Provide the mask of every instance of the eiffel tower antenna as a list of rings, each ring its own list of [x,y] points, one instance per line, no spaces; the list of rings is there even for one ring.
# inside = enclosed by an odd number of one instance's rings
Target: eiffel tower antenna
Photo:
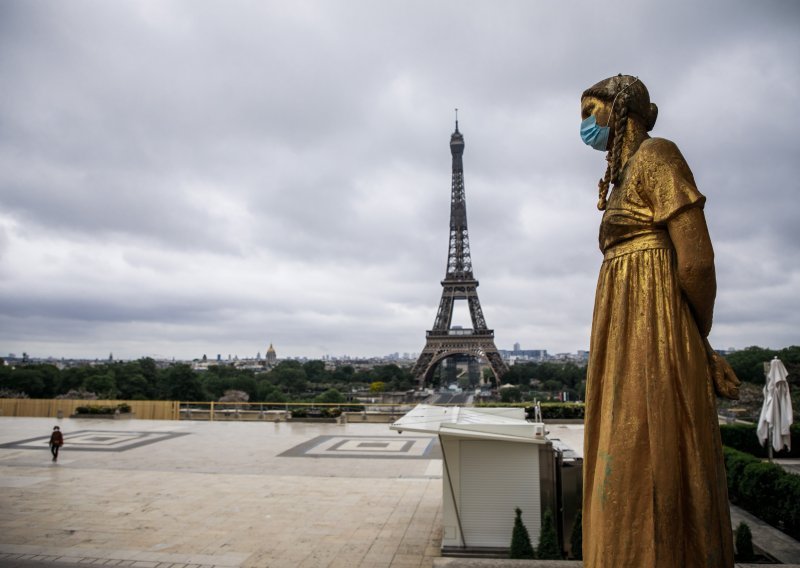
[[[463,168],[464,139],[458,128],[457,108],[456,111],[455,131],[451,136],[450,144],[452,163],[450,230],[448,254],[445,277],[441,282],[443,290],[433,328],[426,332],[426,344],[411,372],[421,386],[430,380],[436,367],[441,361],[450,357],[465,356],[487,360],[498,382],[508,369],[494,343],[494,331],[488,328],[482,311],[477,292],[478,282],[473,273],[468,233]],[[453,308],[456,300],[467,302],[473,327],[469,329],[452,328]]]

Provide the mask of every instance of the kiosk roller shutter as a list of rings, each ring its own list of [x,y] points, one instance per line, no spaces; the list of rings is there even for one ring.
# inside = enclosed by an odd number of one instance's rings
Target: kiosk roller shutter
[[[460,481],[459,510],[465,545],[469,547],[509,547],[511,539],[516,506],[523,510],[522,519],[529,532],[533,546],[537,546],[541,522],[541,508],[538,446],[534,444],[498,441],[470,440],[460,440]]]

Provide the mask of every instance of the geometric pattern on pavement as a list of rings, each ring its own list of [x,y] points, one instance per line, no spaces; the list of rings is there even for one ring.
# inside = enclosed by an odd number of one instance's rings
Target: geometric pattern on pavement
[[[147,432],[92,430],[80,430],[63,433],[65,446],[71,451],[112,452],[121,452],[190,434],[186,432]],[[50,436],[48,435],[0,444],[0,448],[10,448],[28,450],[39,450],[48,448]]]
[[[281,457],[345,458],[372,459],[376,458],[385,459],[441,459],[441,451],[436,437],[404,435],[400,436],[319,436],[298,445],[280,454]]]

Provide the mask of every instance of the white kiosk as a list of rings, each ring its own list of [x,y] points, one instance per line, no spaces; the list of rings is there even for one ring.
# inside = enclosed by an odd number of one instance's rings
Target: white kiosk
[[[522,517],[534,545],[538,542],[543,514],[548,508],[557,516],[556,459],[553,444],[547,439],[544,424],[526,421],[524,408],[441,407],[422,404],[416,407],[390,426],[392,430],[438,434],[443,456],[443,531],[442,550],[445,555],[470,552],[507,550],[510,544],[516,508],[522,509]]]

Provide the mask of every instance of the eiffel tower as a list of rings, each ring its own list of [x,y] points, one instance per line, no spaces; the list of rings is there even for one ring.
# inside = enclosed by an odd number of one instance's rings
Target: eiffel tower
[[[463,136],[458,129],[458,121],[456,114],[455,131],[451,136],[450,147],[452,158],[452,178],[449,250],[445,278],[441,282],[443,291],[433,328],[426,332],[426,344],[411,372],[421,386],[430,380],[437,365],[446,358],[462,355],[470,356],[477,359],[486,358],[495,376],[499,380],[508,370],[494,343],[494,331],[488,328],[481,308],[477,292],[478,282],[473,275],[468,233],[462,158],[465,146]],[[451,328],[455,300],[467,301],[473,329]]]

